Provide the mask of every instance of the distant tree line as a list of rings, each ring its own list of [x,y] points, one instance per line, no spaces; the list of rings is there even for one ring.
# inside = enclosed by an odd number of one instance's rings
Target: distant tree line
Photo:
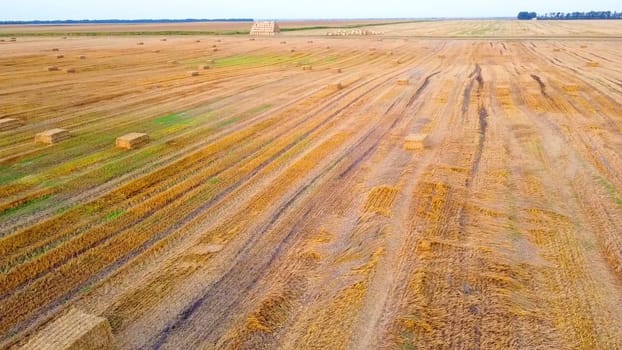
[[[17,25],[22,24],[45,25],[60,25],[83,24],[134,24],[157,23],[178,23],[201,22],[252,22],[254,19],[246,18],[235,18],[233,19],[147,19],[127,20],[115,19],[93,20],[51,20],[43,21],[45,20],[22,21],[0,21],[0,25]]]
[[[605,20],[610,19],[622,19],[622,12],[602,11],[592,11],[588,12],[575,12],[569,13],[557,12],[553,12],[538,16],[538,20],[580,20],[601,19]]]
[[[612,19],[622,19],[622,12],[602,11],[578,12],[567,13],[561,12],[553,12],[538,16],[536,12],[529,12],[523,11],[518,14],[517,18],[520,20],[531,20],[535,18],[539,20],[590,20],[601,19],[605,20]]]
[[[529,12],[523,11],[525,12],[519,12],[519,13],[517,17],[520,20],[529,20],[533,19],[537,17],[537,13],[535,12]]]

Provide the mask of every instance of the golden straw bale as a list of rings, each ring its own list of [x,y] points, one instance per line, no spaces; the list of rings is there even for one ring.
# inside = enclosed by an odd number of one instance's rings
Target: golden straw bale
[[[328,89],[333,90],[341,90],[343,87],[343,85],[339,82],[335,83],[331,83],[327,85]]]
[[[3,131],[12,129],[17,128],[20,124],[18,120],[17,119],[9,118],[4,118],[0,119],[0,131]]]
[[[400,85],[404,86],[409,85],[409,79],[403,78],[399,79],[398,78],[397,84]]]
[[[580,89],[578,85],[574,84],[570,84],[568,85],[564,85],[563,88],[564,91],[570,93],[577,93],[579,90]]]
[[[423,149],[429,146],[429,138],[427,134],[411,134],[407,136],[405,140],[404,147],[407,150],[416,150]]]
[[[129,150],[137,148],[149,142],[149,136],[144,133],[130,133],[117,138],[115,144],[116,148]]]
[[[28,343],[21,349],[25,350],[113,350],[117,349],[109,322],[104,318],[88,314],[74,308],[71,308],[69,312],[52,322],[32,337]]]
[[[49,130],[36,134],[35,139],[35,143],[48,144],[54,144],[62,141],[68,139],[70,135],[68,130],[59,128]]]

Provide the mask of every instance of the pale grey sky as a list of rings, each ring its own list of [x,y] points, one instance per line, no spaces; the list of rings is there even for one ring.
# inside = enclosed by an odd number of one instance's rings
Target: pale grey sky
[[[297,19],[310,18],[407,18],[430,17],[473,17],[514,16],[521,10],[535,11],[541,13],[556,11],[564,12],[598,10],[622,10],[622,0],[522,0],[431,0],[425,1],[391,0],[203,0],[112,0],[100,1],[78,0],[0,0],[0,20],[21,20],[80,19],[105,19],[202,18],[253,18],[260,19],[275,18],[280,19],[293,18]]]

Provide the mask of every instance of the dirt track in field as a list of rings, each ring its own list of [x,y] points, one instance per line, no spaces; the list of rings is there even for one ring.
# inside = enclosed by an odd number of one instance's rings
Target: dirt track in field
[[[108,318],[121,349],[307,349],[445,348],[622,349],[622,61],[622,52],[609,41],[406,40],[402,39],[298,37],[251,40],[240,37],[125,37],[119,38],[18,38],[17,42],[0,42],[0,117],[20,119],[21,127],[0,133],[0,340],[7,349],[24,343],[35,330],[73,307]],[[134,131],[149,133],[152,142],[136,151],[114,150],[115,137]],[[34,133],[56,127],[69,128],[72,139],[48,147],[33,144]],[[405,151],[404,140],[411,133],[428,133],[431,147]],[[188,73],[204,63],[211,67],[194,77]],[[550,33],[561,36],[565,27],[551,24]],[[407,78],[409,86],[398,85],[396,80]],[[328,86],[340,81],[342,90]],[[61,71],[46,71],[53,64]]]

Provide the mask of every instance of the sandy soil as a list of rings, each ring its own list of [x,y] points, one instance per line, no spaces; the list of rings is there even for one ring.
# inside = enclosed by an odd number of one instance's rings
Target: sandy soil
[[[622,54],[614,40],[439,40],[303,37],[260,38],[195,36],[191,37],[39,38],[18,38],[16,42],[0,42],[0,118],[17,118],[22,126],[0,133],[0,348],[18,348],[40,327],[75,307],[108,319],[120,349],[392,349],[399,348],[622,349],[622,86]],[[34,145],[34,133],[57,127],[68,128],[73,137],[54,146]],[[138,150],[115,150],[114,138],[132,132],[148,132],[152,141]],[[536,35],[559,35],[577,30],[569,23],[538,24]],[[431,141],[425,149],[404,150],[404,139],[411,133],[426,133]],[[590,24],[599,35],[616,35],[617,28],[597,23]],[[457,35],[459,25],[448,21],[444,35]],[[496,32],[505,33],[524,25],[510,22]],[[411,24],[398,32],[417,33],[419,24]],[[409,79],[409,85],[397,85],[397,79]]]

